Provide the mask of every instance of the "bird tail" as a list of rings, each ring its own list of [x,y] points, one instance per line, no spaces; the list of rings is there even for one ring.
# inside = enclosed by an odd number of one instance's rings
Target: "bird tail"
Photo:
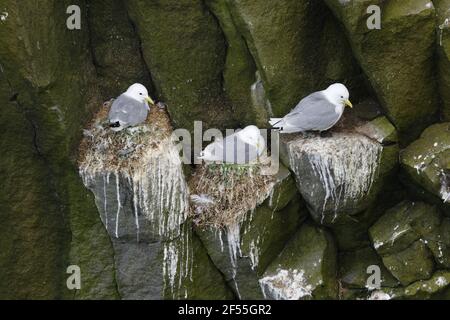
[[[269,122],[272,127],[281,127],[280,122],[284,119],[282,118],[270,118]]]

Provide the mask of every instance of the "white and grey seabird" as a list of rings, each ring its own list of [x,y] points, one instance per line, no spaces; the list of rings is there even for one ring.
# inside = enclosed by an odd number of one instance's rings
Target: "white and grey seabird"
[[[216,141],[208,145],[201,154],[199,158],[206,161],[216,161],[231,164],[247,164],[253,161],[262,155],[265,149],[266,144],[264,138],[261,134],[259,128],[253,125],[250,125],[239,131],[226,137],[225,139]]]
[[[110,126],[113,131],[120,131],[128,127],[135,126],[144,122],[145,121],[150,110],[148,103],[153,105],[154,101],[149,97],[147,89],[141,84],[136,83],[130,86],[127,91],[120,95],[113,103],[109,112],[108,118],[110,123]]]
[[[280,128],[280,133],[290,133],[310,131],[325,131],[331,128],[338,122],[342,115],[346,106],[352,107],[349,97],[349,92],[345,85],[339,83],[335,83],[328,87],[326,90],[315,92],[302,99],[292,111],[282,118],[271,118],[269,122],[274,128]]]

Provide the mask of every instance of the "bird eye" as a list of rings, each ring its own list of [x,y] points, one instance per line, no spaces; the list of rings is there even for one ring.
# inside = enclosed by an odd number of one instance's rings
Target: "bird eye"
[[[342,99],[345,97],[341,96]]]
[[[142,95],[144,94],[140,93],[138,94]]]

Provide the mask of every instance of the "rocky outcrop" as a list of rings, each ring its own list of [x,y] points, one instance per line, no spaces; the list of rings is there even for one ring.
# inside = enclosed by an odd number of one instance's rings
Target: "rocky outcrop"
[[[301,208],[293,179],[288,170],[282,167],[276,177],[259,177],[252,173],[229,172],[223,175],[218,174],[204,196],[218,195],[214,193],[215,188],[224,195],[228,195],[235,191],[236,198],[225,200],[214,198],[216,202],[225,203],[225,208],[221,209],[219,219],[206,212],[197,213],[200,207],[194,206],[196,214],[209,216],[208,220],[197,218],[198,224],[196,231],[206,248],[211,259],[222,273],[237,297],[241,299],[263,299],[263,294],[258,281],[266,268],[283,248],[286,242],[295,231],[301,221],[305,218],[306,212]],[[192,191],[198,190],[197,183],[205,186],[208,175],[197,180],[194,173],[194,181]],[[245,185],[251,186],[248,190],[240,189]],[[230,171],[239,169],[230,167]],[[222,216],[229,216],[225,221]],[[209,211],[213,209],[203,209]]]
[[[391,273],[404,285],[408,285],[416,281],[429,279],[435,270],[435,265],[438,267],[448,268],[449,250],[448,252],[449,243],[447,234],[449,225],[448,218],[444,218],[436,207],[424,203],[402,202],[384,214],[369,231],[375,250],[381,255],[384,264]]]
[[[393,299],[408,300],[426,300],[430,299],[443,300],[448,300],[450,297],[450,293],[448,286],[450,279],[450,274],[446,271],[437,271],[430,279],[418,281],[404,288],[385,289],[373,291],[369,297],[372,300],[389,300]]]
[[[66,10],[71,1],[41,1],[38,6],[27,2],[3,1],[1,6],[0,33],[0,102],[3,111],[1,117],[2,128],[1,141],[4,152],[0,163],[2,184],[1,215],[2,220],[0,265],[1,271],[0,294],[4,299],[71,298],[76,295],[65,288],[66,268],[75,263],[82,269],[85,288],[75,296],[94,298],[116,298],[116,294],[112,268],[111,246],[98,218],[94,204],[82,184],[75,166],[71,160],[81,132],[82,123],[89,118],[97,93],[95,82],[95,74],[90,53],[88,27],[74,33],[66,28]],[[82,26],[86,26],[87,20],[82,15]],[[82,13],[87,12],[81,4]]]
[[[306,2],[291,0],[285,0],[274,2],[236,1],[221,1],[222,7],[226,5],[239,33],[243,37],[261,77],[270,109],[269,113],[277,116],[285,114],[298,103],[301,98],[323,86],[327,83],[345,79],[350,79],[357,73],[357,69],[348,50],[346,41],[324,4],[319,1]]]
[[[321,137],[317,135],[310,137],[304,137],[300,135],[287,135],[282,137],[281,148],[282,161],[294,172],[299,190],[309,207],[315,221],[321,224],[328,225],[337,224],[347,217],[360,213],[369,208],[374,202],[387,176],[396,169],[398,148],[395,144],[396,139],[395,130],[386,118],[379,118],[357,126],[350,132],[333,132],[331,137]]]
[[[399,130],[401,140],[406,142],[410,141],[419,135],[421,131],[435,119],[439,105],[437,85],[433,69],[433,56],[436,34],[435,10],[432,2],[427,0],[407,1],[375,1],[363,0],[349,1],[327,0],[326,2],[344,26],[352,46],[353,52],[369,80],[377,96],[388,116]],[[377,5],[381,10],[381,29],[368,30],[367,21],[371,15],[366,12],[371,5]]]
[[[152,78],[159,98],[168,104],[170,113],[176,127],[193,129],[193,120],[202,121],[208,126],[223,127],[231,127],[231,107],[223,93],[221,82],[222,72],[225,59],[225,42],[219,26],[211,13],[205,9],[202,1],[178,0],[151,3],[141,0],[125,1],[130,17],[136,26],[142,45],[143,56],[151,72]]]
[[[140,42],[132,24],[129,20],[124,1],[87,0],[88,20],[90,35],[90,42],[98,79],[103,98],[107,99],[115,97],[126,90],[133,83],[143,83],[151,92],[153,91],[149,72],[143,60],[141,53]]]
[[[401,163],[406,180],[406,184],[412,189],[417,189],[416,193],[428,200],[433,201],[444,207],[446,211],[450,210],[449,204],[450,200],[450,122],[433,125],[426,129],[419,138],[401,152]]]
[[[185,180],[181,161],[171,135],[172,131],[168,117],[163,109],[153,108],[149,116],[148,122],[116,133],[109,129],[107,115],[111,103],[106,103],[98,113],[91,125],[85,132],[85,137],[81,145],[79,164],[85,186],[93,192],[100,217],[111,239],[114,250],[114,259],[118,291],[122,299],[155,299],[210,298],[197,289],[202,287],[203,280],[208,279],[205,287],[214,286],[215,290],[209,293],[218,298],[231,297],[220,275],[207,258],[204,249],[197,239],[193,239],[192,227],[188,219],[188,188]],[[194,272],[194,268],[202,268],[204,272]],[[198,265],[197,257],[201,257],[202,266]],[[189,292],[191,287],[194,293]]]
[[[390,273],[384,266],[380,258],[372,247],[368,247],[360,249],[354,251],[344,252],[339,255],[339,277],[344,290],[349,289],[358,289],[365,290],[370,289],[367,282],[369,276],[368,271],[369,267],[374,265],[380,267],[381,275],[381,287],[386,287],[390,288],[398,286],[399,282]]]
[[[336,262],[336,249],[330,234],[324,230],[316,227],[309,223],[304,223],[288,243],[280,254],[268,267],[260,281],[264,296],[268,299],[294,300],[305,299],[337,299],[338,293]]]
[[[450,121],[450,0],[434,0],[433,3],[436,7],[438,40],[437,40],[439,60],[438,62],[439,72],[439,84],[441,96],[443,103],[442,115],[445,121]]]
[[[9,299],[265,299],[449,299],[450,238],[448,122],[436,123],[439,106],[444,120],[449,118],[448,0],[392,0],[312,1],[282,0],[269,2],[242,0],[93,1],[43,0],[39,2],[3,0],[0,9],[0,145],[3,152],[0,161],[0,219],[0,298]],[[329,134],[322,137],[313,134],[284,136],[280,156],[288,169],[281,169],[277,176],[263,175],[260,166],[183,165],[170,137],[172,126],[192,129],[194,120],[203,120],[203,128],[214,127],[223,130],[253,123],[265,128],[268,117],[284,115],[303,97],[336,81],[346,83],[355,106]],[[153,96],[165,103],[172,119],[160,108],[154,107],[146,124],[114,134],[105,124],[108,104],[86,125],[101,102],[117,95],[133,82],[143,82]],[[67,266],[80,266],[82,289],[70,291],[66,288]],[[66,23],[68,6],[75,4],[81,8],[81,30],[68,30]],[[367,30],[368,5],[381,6],[381,30]],[[381,269],[381,289],[367,288],[367,268],[376,264]],[[277,159],[275,145],[268,149]],[[426,128],[421,137],[411,143]]]

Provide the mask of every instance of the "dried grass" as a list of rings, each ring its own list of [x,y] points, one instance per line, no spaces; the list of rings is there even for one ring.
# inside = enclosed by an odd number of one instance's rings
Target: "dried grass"
[[[234,225],[242,221],[246,213],[253,210],[265,200],[269,197],[275,183],[275,177],[272,175],[261,175],[261,164],[245,165],[210,164],[212,165],[202,165],[195,171],[189,183],[191,194],[202,195],[213,201],[211,203],[201,204],[191,203],[191,209],[190,213],[195,224],[200,227],[212,226],[218,228],[223,228]]]
[[[108,113],[113,101],[109,101],[104,103],[102,107],[96,114],[86,130],[84,130],[84,137],[80,145],[78,163],[80,168],[86,167],[107,169],[115,172],[120,171],[126,168],[131,168],[135,167],[143,156],[151,150],[155,151],[155,155],[163,151],[163,145],[171,135],[172,130],[169,118],[166,111],[153,106],[145,123],[137,126],[125,129],[119,132],[112,131],[109,127]]]

